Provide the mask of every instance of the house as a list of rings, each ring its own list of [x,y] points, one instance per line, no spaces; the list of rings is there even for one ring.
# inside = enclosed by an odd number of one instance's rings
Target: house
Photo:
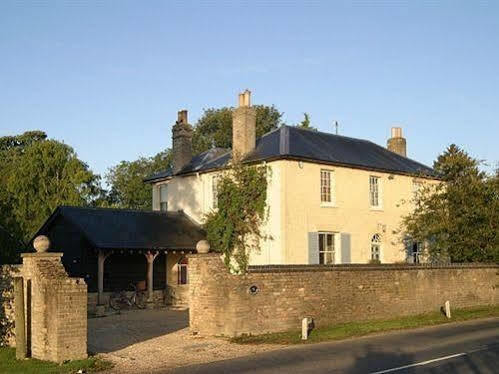
[[[112,291],[127,289],[129,285],[147,280],[150,302],[153,297],[169,304],[186,304],[188,289],[188,265],[185,254],[196,252],[197,243],[205,237],[202,225],[206,214],[217,208],[217,180],[234,157],[248,164],[264,164],[270,168],[267,196],[268,216],[263,228],[268,238],[262,241],[260,250],[250,255],[250,265],[275,264],[334,264],[365,263],[375,260],[384,263],[419,261],[419,245],[415,243],[408,246],[401,238],[398,231],[402,217],[412,211],[412,195],[425,183],[439,183],[433,169],[406,157],[406,143],[400,128],[394,128],[386,148],[368,141],[284,125],[256,139],[256,115],[250,101],[250,94],[248,90],[239,96],[239,106],[233,111],[233,150],[214,148],[198,155],[192,155],[192,128],[188,123],[187,110],[178,112],[178,119],[172,129],[173,151],[173,167],[146,179],[153,187],[153,212],[119,209],[70,207],[58,207],[35,235],[47,235],[51,241],[50,251],[63,252],[62,261],[69,275],[84,278],[88,285],[90,306],[105,304],[107,295]]]
[[[173,150],[173,167],[146,179],[153,187],[153,209],[157,211],[182,211],[201,225],[206,214],[217,207],[217,179],[233,157],[240,158],[243,163],[265,163],[271,170],[267,194],[268,218],[263,229],[270,239],[263,240],[259,253],[251,253],[250,264],[329,264],[366,263],[374,260],[386,263],[405,261],[412,262],[419,260],[419,244],[407,245],[399,233],[401,218],[413,209],[412,199],[415,192],[425,183],[438,183],[438,178],[431,168],[406,157],[406,141],[400,128],[393,128],[386,148],[369,141],[289,126],[283,126],[256,139],[255,133],[256,115],[250,101],[250,91],[239,94],[239,106],[233,111],[233,150],[215,148],[198,155],[192,156],[192,128],[188,123],[187,110],[180,111],[172,130]]]

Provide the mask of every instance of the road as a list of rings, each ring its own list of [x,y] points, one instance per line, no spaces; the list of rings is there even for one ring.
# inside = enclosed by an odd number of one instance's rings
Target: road
[[[408,331],[403,331],[342,341],[296,346],[280,350],[235,359],[179,368],[169,372],[179,374],[262,373],[349,373],[353,374],[362,373],[378,374],[387,373],[430,373],[434,374],[443,373],[499,373],[499,318],[482,320],[431,327]]]

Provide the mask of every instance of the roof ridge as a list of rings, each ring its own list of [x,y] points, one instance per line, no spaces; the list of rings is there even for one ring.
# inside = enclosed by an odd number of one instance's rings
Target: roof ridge
[[[170,211],[164,212],[166,211],[146,210],[135,209],[121,208],[107,207],[77,206],[65,205],[61,205],[56,209],[67,209],[65,208],[84,210],[107,211],[117,211],[121,212],[140,213],[156,214],[165,215],[173,214],[178,215],[185,214],[184,212],[174,211]]]
[[[287,126],[282,126],[279,136],[279,154],[282,155],[286,155],[288,154],[290,149],[289,146],[289,127]]]

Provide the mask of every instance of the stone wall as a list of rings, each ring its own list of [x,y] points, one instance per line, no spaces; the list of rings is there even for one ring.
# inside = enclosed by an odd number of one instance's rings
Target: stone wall
[[[20,265],[2,265],[0,268],[0,346],[10,346],[14,344],[14,308],[13,285],[13,276],[18,275],[20,271]]]
[[[49,361],[62,362],[68,360],[87,358],[87,286],[82,278],[69,278],[61,262],[62,253],[27,253],[22,255],[23,259],[22,274],[25,284],[27,299],[27,314],[26,312],[28,351],[31,347],[31,357]]]
[[[259,334],[300,328],[302,317],[313,317],[317,326],[354,321],[389,318],[438,311],[447,299],[453,308],[499,304],[499,265],[425,266],[401,265],[343,265],[335,266],[289,265],[252,267],[246,276],[229,275],[218,254],[189,255],[190,289],[190,329],[203,335],[218,335],[235,336],[246,333]]]

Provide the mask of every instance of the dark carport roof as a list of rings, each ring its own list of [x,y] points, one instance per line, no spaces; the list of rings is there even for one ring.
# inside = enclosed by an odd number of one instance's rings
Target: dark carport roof
[[[95,248],[114,249],[195,249],[197,242],[205,238],[205,234],[201,227],[193,221],[183,212],[161,212],[100,208],[90,208],[63,206],[57,208],[36,235],[44,234],[57,217],[62,216],[76,226]]]

